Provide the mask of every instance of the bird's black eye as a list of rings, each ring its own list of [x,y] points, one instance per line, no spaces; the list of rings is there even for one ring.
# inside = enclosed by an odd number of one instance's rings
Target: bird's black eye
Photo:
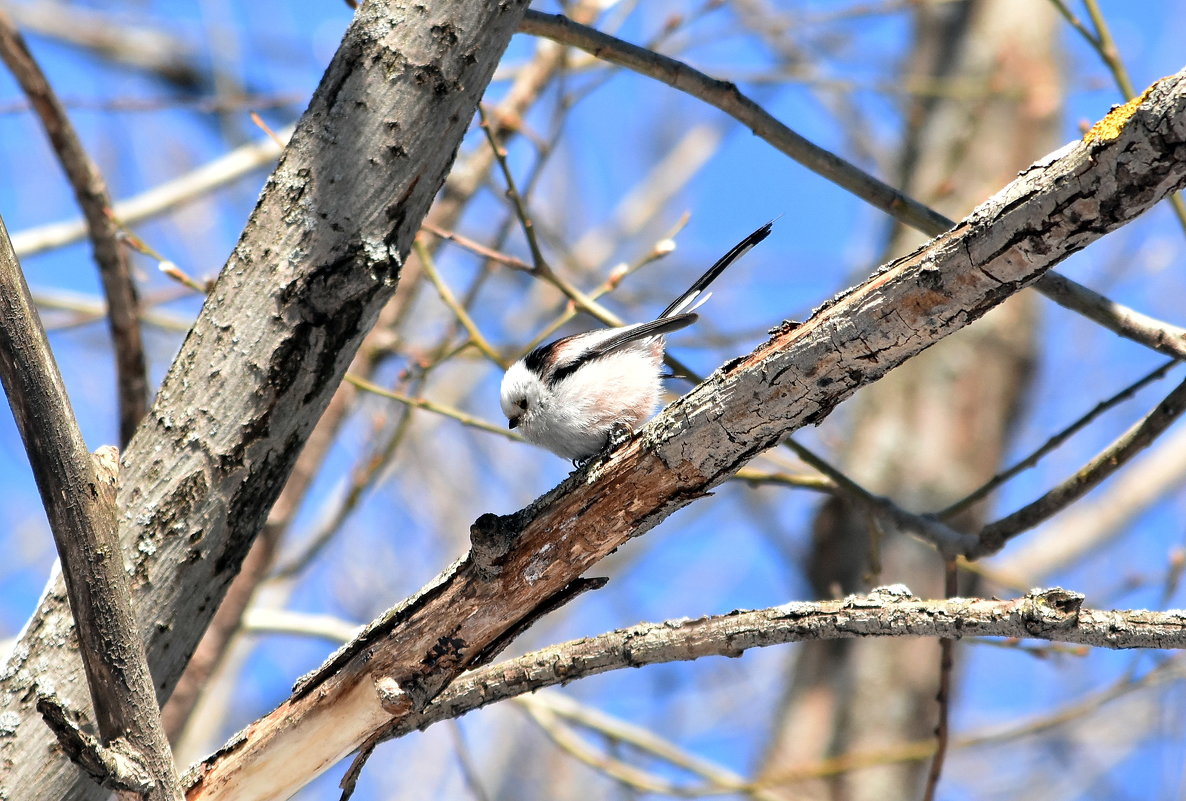
[[[528,407],[528,403],[527,399],[523,398],[518,400],[516,404],[521,410],[526,411]]]

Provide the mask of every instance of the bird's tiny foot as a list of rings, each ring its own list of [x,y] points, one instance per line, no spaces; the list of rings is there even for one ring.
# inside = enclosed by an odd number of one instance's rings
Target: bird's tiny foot
[[[571,460],[574,468],[579,469],[584,467],[596,459],[605,459],[621,445],[630,439],[634,433],[630,426],[619,421],[613,424],[607,433],[606,442],[599,451]]]

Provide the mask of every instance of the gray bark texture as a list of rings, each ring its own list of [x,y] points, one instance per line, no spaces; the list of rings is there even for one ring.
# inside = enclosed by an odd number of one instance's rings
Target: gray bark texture
[[[137,628],[116,530],[116,496],[119,451],[108,445],[93,456],[88,453],[44,329],[4,227],[0,221],[0,378],[26,449],[58,551],[74,621],[95,720],[104,747],[126,742],[139,776],[151,777],[145,784],[144,801],[173,801],[181,796],[173,758],[163,729],[143,642]],[[124,780],[125,776],[98,775],[101,781]],[[58,735],[70,729],[57,728]]]
[[[341,379],[357,345],[392,292],[418,226],[447,173],[479,99],[527,4],[522,0],[463,3],[370,2],[357,14],[195,325],[175,361],[148,416],[127,449],[118,502],[119,530],[159,700],[167,698],[284,482],[301,447]],[[81,799],[107,796],[64,757],[34,707],[38,688],[55,694],[85,720],[92,716],[70,614],[61,580],[53,580],[0,677],[0,799]]]
[[[951,230],[823,306],[806,324],[784,324],[753,352],[724,366],[607,458],[595,460],[527,508],[511,516],[484,515],[472,526],[470,555],[442,573],[415,596],[386,614],[299,684],[288,701],[253,724],[187,775],[190,800],[283,798],[345,754],[415,715],[467,668],[482,663],[541,612],[571,596],[581,574],[616,549],[706,493],[753,457],[796,429],[819,421],[854,391],[975,320],[1039,278],[1062,259],[1128,221],[1186,183],[1186,71],[1156,83],[1139,103],[1111,114],[1106,126],[1036,163]],[[279,789],[270,769],[280,758],[290,767]],[[979,553],[979,540],[970,534],[962,544],[968,554]]]

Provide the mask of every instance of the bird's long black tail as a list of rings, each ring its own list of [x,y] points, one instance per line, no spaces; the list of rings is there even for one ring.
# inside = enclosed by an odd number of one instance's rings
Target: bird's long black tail
[[[658,318],[662,319],[677,315],[688,310],[706,288],[731,264],[767,237],[771,233],[773,220],[756,230],[737,244],[713,264],[688,290],[669,305]]]

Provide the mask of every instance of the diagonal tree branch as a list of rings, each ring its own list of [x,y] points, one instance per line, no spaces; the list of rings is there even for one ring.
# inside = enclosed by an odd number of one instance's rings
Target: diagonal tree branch
[[[120,245],[118,227],[113,217],[112,204],[106,185],[97,167],[89,157],[51,86],[8,16],[0,10],[0,54],[32,103],[57,154],[83,212],[107,301],[109,323],[116,357],[121,447],[129,441],[146,412],[149,394],[145,358],[140,330],[138,297],[131,275],[126,251]]]
[[[1148,446],[1186,411],[1186,381],[1170,392],[1155,409],[1131,427],[1072,476],[1037,499],[1003,518],[984,527],[979,533],[980,549],[967,555],[974,558],[990,555],[999,551],[1012,538],[1044,521],[1071,504],[1130,461],[1135,455]]]
[[[2,221],[0,221],[0,374],[49,519],[67,587],[96,720],[104,746],[127,742],[141,772],[151,779],[144,798],[165,801],[182,797],[171,754],[164,732],[144,649],[134,617],[130,592],[116,535],[115,504],[119,453],[108,445],[93,460],[86,448],[50,347]]]
[[[953,221],[797,134],[728,82],[714,79],[682,62],[629,43],[559,15],[527,11],[521,30],[587,51],[598,58],[654,78],[703,101],[730,115],[787,156],[903,223],[927,235],[937,236],[955,225]],[[1051,272],[1037,280],[1033,287],[1059,304],[1127,338],[1170,356],[1186,359],[1186,330],[1154,319],[1112,301],[1062,275]]]
[[[1061,260],[1122,225],[1186,183],[1186,73],[1163,80],[1113,124],[1112,134],[1073,144],[1029,168],[950,231],[829,302],[803,325],[785,324],[752,353],[730,363],[668,409],[610,457],[593,462],[527,508],[507,517],[485,515],[472,526],[470,555],[442,573],[421,592],[384,616],[297,685],[291,698],[201,765],[189,798],[260,798],[276,754],[298,755],[306,775],[289,777],[288,793],[386,727],[426,707],[466,666],[552,597],[560,595],[590,566],[724,481],[751,458],[803,425],[818,423],[849,395],[1034,282]],[[947,557],[976,548],[975,536],[949,544]]]

